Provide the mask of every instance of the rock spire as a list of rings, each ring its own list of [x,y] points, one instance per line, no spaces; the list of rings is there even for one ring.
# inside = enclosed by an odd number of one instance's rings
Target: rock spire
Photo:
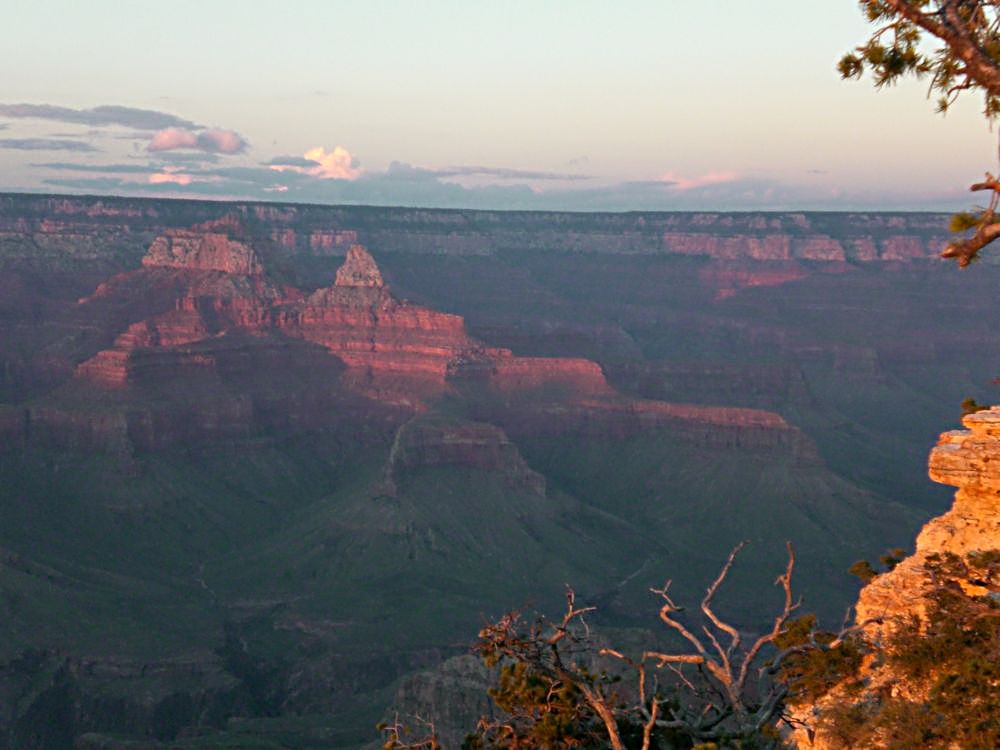
[[[335,287],[358,287],[381,288],[385,286],[382,276],[372,255],[361,244],[354,244],[349,249],[344,264],[339,268],[336,274]]]

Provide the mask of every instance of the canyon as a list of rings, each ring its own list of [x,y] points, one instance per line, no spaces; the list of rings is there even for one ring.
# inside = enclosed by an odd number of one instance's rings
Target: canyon
[[[0,747],[21,747],[57,715],[68,729],[45,747],[113,747],[118,735],[148,743],[282,735],[334,747],[361,747],[397,691],[415,690],[421,673],[465,652],[484,614],[519,606],[557,607],[567,582],[598,605],[607,625],[634,627],[652,609],[647,589],[676,570],[678,596],[695,596],[735,542],[750,539],[746,564],[733,571],[729,606],[750,629],[770,610],[761,599],[790,539],[800,550],[801,581],[810,608],[836,618],[857,594],[845,567],[908,540],[948,499],[922,476],[927,444],[969,395],[988,401],[1000,343],[995,293],[1000,267],[987,260],[965,273],[936,259],[947,237],[941,215],[868,213],[630,214],[460,211],[0,194]]]

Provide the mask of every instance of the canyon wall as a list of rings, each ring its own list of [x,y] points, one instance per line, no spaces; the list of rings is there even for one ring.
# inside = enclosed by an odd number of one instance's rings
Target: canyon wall
[[[909,262],[936,258],[948,239],[946,216],[940,214],[759,212],[739,213],[644,212],[614,213],[516,212],[236,203],[6,194],[0,196],[0,259],[63,256],[67,260],[108,259],[107,247],[118,262],[138,262],[142,247],[164,233],[219,219],[221,213],[230,213],[245,223],[252,237],[267,243],[272,258],[342,256],[352,244],[362,243],[377,253],[434,254],[465,256],[486,256],[508,251],[642,255],[679,254],[733,261]],[[757,283],[768,283],[768,276],[795,274],[794,267],[758,276]],[[186,240],[183,231],[171,242],[178,250]]]

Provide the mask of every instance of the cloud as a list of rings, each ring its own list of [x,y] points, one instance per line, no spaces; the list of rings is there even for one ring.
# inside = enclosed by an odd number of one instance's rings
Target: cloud
[[[215,164],[219,162],[219,158],[217,154],[204,152],[192,151],[165,151],[157,153],[157,159],[174,164]]]
[[[234,131],[213,128],[201,132],[198,136],[199,149],[209,153],[232,154],[241,153],[247,149],[248,145],[244,138]]]
[[[149,165],[137,164],[81,164],[65,162],[47,162],[30,164],[34,168],[51,170],[106,174],[126,174],[137,173],[146,174],[152,169]]]
[[[16,138],[14,139],[0,139],[0,149],[35,151],[47,150],[52,151],[70,151],[82,153],[90,153],[99,151],[95,147],[85,141],[44,138]]]
[[[171,127],[156,132],[145,149],[150,152],[160,152],[181,149],[185,149],[202,151],[207,153],[232,154],[242,153],[249,145],[239,134],[234,131],[215,128],[207,129],[197,132],[188,128]]]
[[[318,162],[298,156],[277,156],[264,163],[265,166],[284,167],[290,167],[313,168],[318,166]]]
[[[307,171],[310,175],[324,179],[349,180],[355,180],[361,173],[360,162],[344,148],[336,145],[329,153],[321,145],[306,152],[303,158],[316,162],[318,166]]]
[[[300,157],[276,157],[268,164],[255,167],[239,166],[185,165],[181,168],[151,165],[137,180],[135,165],[106,165],[104,174],[89,165],[84,171],[96,173],[87,177],[55,176],[45,183],[77,190],[140,194],[169,192],[180,195],[242,199],[277,199],[312,203],[417,206],[436,208],[470,208],[528,210],[680,210],[705,207],[704,199],[720,208],[762,207],[782,198],[766,193],[770,184],[740,181],[678,191],[669,183],[658,179],[582,188],[561,187],[542,190],[523,184],[490,184],[464,185],[441,176],[457,171],[427,169],[396,161],[383,172],[363,172],[352,162],[356,179],[330,178],[331,160],[325,166],[315,159]],[[317,156],[336,154],[335,150]],[[162,176],[149,177],[150,172]]]
[[[453,166],[434,172],[441,177],[478,176],[491,177],[506,180],[518,179],[529,180],[575,181],[593,179],[594,176],[583,174],[537,171],[506,168],[477,166]]]
[[[282,161],[270,164],[270,169],[282,172],[288,171],[308,175],[326,180],[356,180],[362,173],[359,161],[345,148],[338,145],[328,152],[323,146],[318,146],[306,151],[301,160],[296,157],[279,157]]]
[[[435,170],[415,166],[405,162],[392,161],[383,175],[382,178],[388,181],[411,182],[436,182],[441,174]]]
[[[175,162],[165,160],[166,152],[101,164],[71,164],[69,159],[31,165],[49,175],[44,184],[73,191],[104,192],[125,195],[163,195],[244,200],[276,200],[319,204],[372,205],[440,208],[576,211],[782,210],[818,208],[853,208],[871,203],[870,196],[835,195],[803,178],[802,182],[784,182],[764,177],[715,171],[692,177],[664,177],[618,183],[530,182],[524,174],[562,174],[505,168],[473,166],[430,169],[395,160],[384,170],[363,171],[350,153],[342,148],[310,150],[305,156],[276,156],[264,164],[250,165],[228,162],[218,164],[186,160]],[[482,181],[461,181],[451,178],[455,174],[483,176]],[[919,205],[940,208],[943,204],[929,197]],[[501,175],[488,182],[485,175]]]
[[[655,179],[586,186],[557,186],[540,191],[523,184],[464,185],[437,178],[432,171],[397,162],[383,172],[365,172],[354,180],[325,179],[292,170],[277,172],[269,166],[187,166],[172,172],[160,165],[111,164],[76,167],[80,175],[56,173],[44,181],[44,186],[78,192],[124,195],[167,195],[179,197],[296,202],[335,205],[370,205],[468,209],[515,210],[586,211],[893,210],[943,210],[965,206],[965,195],[888,196],[884,193],[858,192],[835,194],[828,188],[819,189],[805,181],[798,183],[751,176],[679,190],[670,183]],[[170,174],[169,181],[149,181],[150,173]]]
[[[156,133],[147,146],[146,150],[151,152],[166,151],[176,149],[196,149],[198,146],[198,139],[197,134],[190,130],[179,128],[167,128]]]
[[[477,166],[451,166],[441,169],[431,169],[415,166],[404,162],[392,161],[383,176],[387,179],[406,182],[443,180],[466,177],[485,177],[503,180],[568,181],[578,181],[594,179],[593,175],[526,170],[509,168]]]
[[[692,178],[687,178],[676,176],[670,172],[660,177],[660,182],[670,185],[674,190],[685,191],[734,182],[740,177],[735,172],[710,172],[703,175]]]
[[[155,185],[168,184],[174,184],[182,186],[187,186],[196,180],[191,174],[168,172],[157,172],[159,173],[150,174],[147,179],[148,183]]]
[[[43,184],[56,187],[95,193],[100,192],[105,192],[117,194],[128,194],[136,183],[127,182],[116,177],[91,177],[81,178],[65,177],[42,180]],[[140,188],[139,192],[143,192]]]
[[[165,112],[114,105],[104,105],[88,109],[76,109],[48,104],[37,104],[20,103],[16,104],[0,104],[0,115],[15,118],[39,119],[92,126],[108,126],[115,125],[142,130],[158,130],[171,127],[177,127],[198,129],[202,127],[190,121]]]

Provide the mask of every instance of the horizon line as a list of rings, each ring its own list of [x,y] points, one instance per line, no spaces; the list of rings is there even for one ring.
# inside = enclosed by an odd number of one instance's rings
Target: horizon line
[[[450,207],[410,204],[322,203],[271,200],[256,198],[232,198],[136,195],[117,193],[85,193],[33,191],[29,189],[9,190],[0,188],[0,197],[85,199],[134,201],[154,203],[161,202],[232,205],[293,206],[321,208],[380,210],[416,210],[463,213],[544,214],[615,215],[694,214],[913,214],[949,216],[956,213],[956,209],[828,208],[789,208],[735,209],[703,208],[667,209],[582,209]]]

